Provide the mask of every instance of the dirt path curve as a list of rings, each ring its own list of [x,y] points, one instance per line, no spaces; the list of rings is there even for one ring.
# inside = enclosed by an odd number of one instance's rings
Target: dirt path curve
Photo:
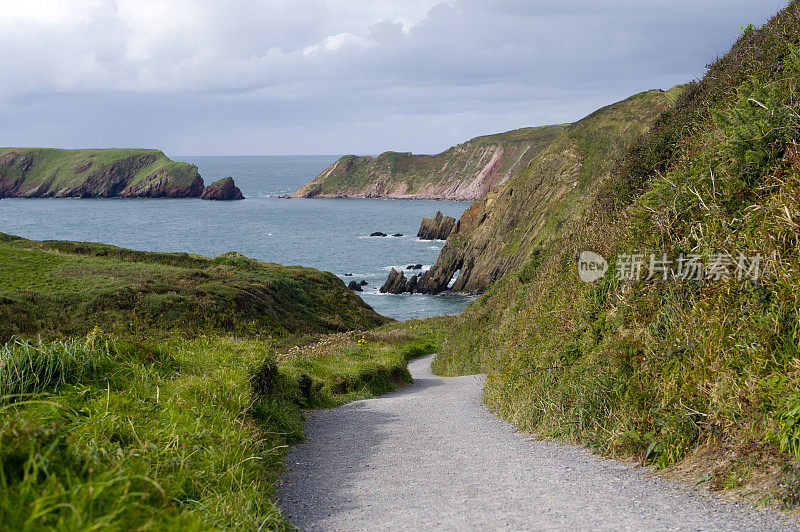
[[[531,437],[514,431],[513,426],[497,419],[479,402],[483,379],[477,376],[443,378],[430,374],[430,356],[409,363],[414,384],[379,398],[355,402],[336,409],[311,412],[306,426],[307,442],[292,449],[287,458],[288,473],[280,490],[279,505],[292,522],[305,530],[418,530],[519,529],[748,530],[788,529],[787,522],[775,512],[753,509],[747,504],[718,502],[699,490],[690,490],[647,474],[647,470],[592,455],[581,447],[552,442],[526,441]]]

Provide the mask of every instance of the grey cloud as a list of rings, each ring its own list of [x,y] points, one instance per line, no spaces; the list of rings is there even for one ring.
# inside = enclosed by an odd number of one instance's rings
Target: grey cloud
[[[539,1],[460,0],[450,3],[416,2],[402,15],[388,3],[359,10],[360,1],[337,10],[334,3],[317,0],[306,3],[253,0],[239,0],[229,3],[188,3],[194,10],[183,23],[176,15],[151,31],[135,20],[125,17],[126,10],[111,2],[76,33],[75,27],[56,28],[52,34],[36,35],[35,24],[11,28],[18,41],[0,35],[0,44],[10,51],[0,62],[3,72],[15,72],[14,83],[0,81],[0,111],[4,117],[0,145],[114,146],[119,145],[159,146],[173,153],[375,153],[389,148],[433,152],[475,135],[532,125],[575,120],[600,106],[650,88],[666,88],[702,75],[705,64],[726,51],[746,23],[762,23],[787,1],[689,0]],[[9,27],[0,14],[0,30]],[[416,25],[401,21],[416,16]]]

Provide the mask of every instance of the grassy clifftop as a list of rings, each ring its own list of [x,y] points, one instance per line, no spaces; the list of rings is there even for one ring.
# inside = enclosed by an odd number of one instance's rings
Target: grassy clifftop
[[[110,331],[132,334],[157,330],[193,333],[220,332],[272,335],[328,332],[370,327],[385,321],[332,274],[304,267],[289,267],[252,260],[233,252],[213,259],[184,253],[155,253],[135,251],[102,244],[55,241],[31,241],[0,233],[0,341],[14,334],[84,334],[95,325]]]
[[[465,211],[432,269],[423,275],[417,291],[435,293],[446,289],[456,271],[461,271],[452,289],[479,292],[506,273],[522,265],[536,249],[544,244],[584,210],[591,196],[612,166],[614,157],[624,152],[633,141],[648,128],[661,113],[670,107],[681,88],[666,91],[654,90],[642,93],[601,109],[565,128],[560,136],[535,157],[530,165],[474,203]]]
[[[293,197],[380,197],[455,200],[472,200],[477,199],[518,171],[524,168],[564,130],[564,124],[520,129],[503,133],[478,137],[435,155],[415,155],[410,153],[386,152],[376,157],[348,155],[341,158],[294,194]]]
[[[796,97],[800,75],[800,2],[794,1],[762,29],[746,28],[730,52],[710,66],[705,78],[688,86],[674,108],[663,114],[649,132],[635,142],[591,196],[585,216],[568,223],[522,265],[504,276],[459,318],[434,365],[444,374],[481,371],[488,373],[485,400],[504,417],[541,436],[583,442],[599,452],[634,457],[715,489],[729,488],[790,507],[800,504],[800,372],[800,293],[800,235],[797,222],[800,217],[800,106]],[[684,280],[654,278],[646,282],[648,262],[639,281],[618,280],[615,256],[637,253],[697,254],[706,265],[715,254],[762,254],[761,276],[755,280],[730,276]],[[576,258],[583,250],[594,250],[610,260],[610,273],[593,284],[579,282]]]
[[[203,192],[204,184],[194,165],[171,161],[161,151],[137,149],[81,149],[71,150],[44,148],[0,148],[0,198],[5,197],[198,197]]]

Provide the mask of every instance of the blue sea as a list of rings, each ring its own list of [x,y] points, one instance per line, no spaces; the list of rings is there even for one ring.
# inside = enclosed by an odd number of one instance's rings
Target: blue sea
[[[400,269],[412,264],[423,264],[426,270],[434,263],[443,244],[437,241],[421,241],[415,237],[422,217],[430,217],[438,210],[457,219],[468,206],[468,202],[448,202],[370,199],[284,199],[276,196],[292,193],[336,160],[339,156],[186,156],[172,156],[174,160],[186,161],[197,165],[206,184],[231,174],[247,199],[243,201],[213,202],[194,199],[0,199],[0,231],[33,239],[57,239],[100,242],[146,251],[182,251],[212,256],[235,250],[253,258],[288,265],[303,265],[333,272],[346,282],[366,280],[368,284],[359,295],[379,313],[400,320],[459,313],[472,298],[462,294],[424,295],[420,294],[386,295],[377,292],[392,267]],[[390,234],[403,233],[402,237],[369,237],[375,230]]]

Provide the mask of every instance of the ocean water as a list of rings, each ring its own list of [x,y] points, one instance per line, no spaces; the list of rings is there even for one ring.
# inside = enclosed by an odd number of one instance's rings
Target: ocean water
[[[461,294],[424,295],[420,294],[387,295],[377,292],[392,267],[403,268],[412,264],[423,264],[427,270],[435,261],[444,243],[420,240],[415,237],[421,218],[440,210],[446,215],[458,218],[469,204],[465,202],[447,202],[369,199],[283,199],[276,196],[293,192],[334,161],[338,156],[285,156],[221,157],[200,156],[171,158],[196,164],[207,185],[226,175],[232,175],[247,199],[243,201],[212,202],[193,199],[0,199],[0,232],[36,239],[58,239],[100,242],[146,251],[182,251],[212,256],[235,250],[252,258],[289,265],[303,265],[333,272],[346,282],[364,280],[369,283],[359,295],[379,313],[398,319],[406,319],[459,313],[473,297]],[[375,230],[389,234],[402,233],[402,237],[368,237]]]

